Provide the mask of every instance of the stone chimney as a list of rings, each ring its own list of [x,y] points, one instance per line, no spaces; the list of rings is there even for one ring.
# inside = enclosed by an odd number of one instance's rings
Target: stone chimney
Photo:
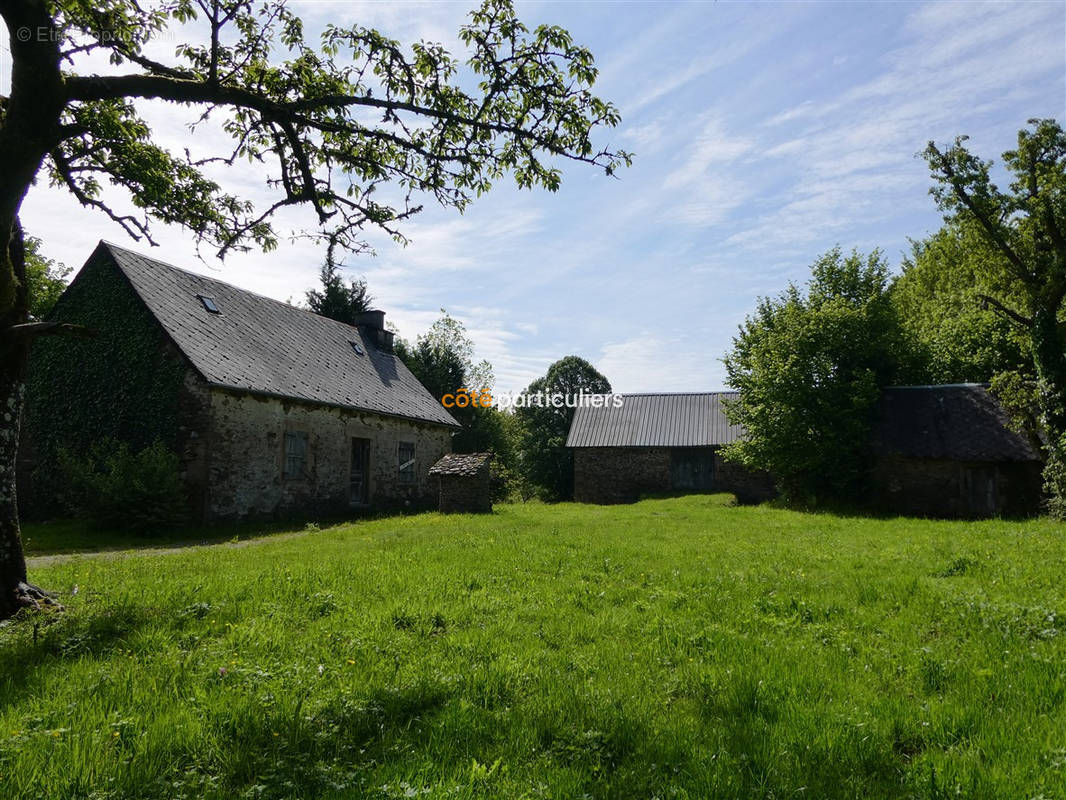
[[[360,313],[355,320],[355,324],[374,344],[377,348],[385,352],[392,352],[394,336],[393,332],[386,330],[384,325],[385,311],[373,309]]]

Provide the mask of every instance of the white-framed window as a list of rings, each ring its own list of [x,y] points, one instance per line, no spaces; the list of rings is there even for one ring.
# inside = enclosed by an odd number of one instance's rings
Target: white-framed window
[[[283,477],[287,480],[297,480],[306,478],[308,453],[308,433],[304,431],[286,431],[284,435],[283,466]]]
[[[416,467],[415,444],[412,442],[398,442],[398,474],[400,483],[410,484],[416,482]]]

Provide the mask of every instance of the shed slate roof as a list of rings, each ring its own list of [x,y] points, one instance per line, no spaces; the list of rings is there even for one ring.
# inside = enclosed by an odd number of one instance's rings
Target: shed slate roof
[[[882,455],[894,455],[918,459],[943,459],[967,461],[1038,461],[1040,455],[1027,438],[1011,429],[1009,415],[981,383],[934,386],[892,387],[885,389],[878,405],[873,431],[874,450]]]
[[[449,453],[440,458],[429,470],[429,475],[452,475],[468,477],[477,475],[484,465],[492,459],[492,453],[473,453],[469,454]]]
[[[373,412],[443,425],[459,427],[454,419],[417,380],[396,355],[378,349],[370,336],[353,327],[199,274],[192,273],[102,241],[93,256],[105,256],[126,276],[136,293],[186,358],[210,385],[232,389]],[[199,298],[202,294],[213,298],[222,313],[210,314]],[[358,344],[364,353],[357,354],[352,344]]]
[[[729,424],[724,411],[723,400],[735,397],[736,392],[714,392],[709,393],[665,394],[624,394],[622,405],[616,408],[611,402],[604,407],[581,406],[576,409],[566,443],[566,447],[692,447],[725,445],[743,436],[743,427]]]

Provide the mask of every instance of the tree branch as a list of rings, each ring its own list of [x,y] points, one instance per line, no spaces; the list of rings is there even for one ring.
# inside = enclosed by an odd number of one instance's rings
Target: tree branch
[[[1033,324],[1033,320],[1015,311],[989,295],[983,294],[978,294],[977,298],[981,303],[982,308],[987,308],[991,306],[995,312],[1021,327],[1027,329],[1031,328]]]
[[[1032,274],[1023,261],[1003,237],[1001,232],[966,189],[962,179],[952,165],[947,155],[930,143],[928,151],[936,156],[937,165],[947,179],[960,202],[968,209],[988,235],[994,245],[1000,250],[1017,272],[1018,277],[1028,282],[1032,280]]]
[[[567,151],[551,136],[541,136],[519,125],[484,121],[464,115],[410,102],[366,96],[339,94],[281,103],[242,87],[210,84],[204,81],[160,75],[127,74],[115,76],[71,76],[65,83],[68,98],[73,101],[94,101],[127,98],[159,99],[192,104],[223,104],[257,111],[280,123],[285,119],[320,130],[327,130],[330,123],[307,117],[303,112],[354,106],[376,108],[391,114],[400,111],[491,132],[511,135],[520,140],[533,142],[536,146],[578,162],[601,165],[601,158],[610,155],[606,150],[591,156]]]

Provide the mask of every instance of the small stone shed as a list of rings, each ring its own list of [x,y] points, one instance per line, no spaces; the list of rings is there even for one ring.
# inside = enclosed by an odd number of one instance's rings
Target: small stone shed
[[[1000,515],[1021,515],[1039,512],[1042,493],[1042,458],[1038,447],[1025,436],[1011,428],[1009,416],[983,384],[888,387],[879,401],[873,432],[874,463],[872,473],[873,501],[879,508],[895,513],[926,516],[978,518]]]
[[[721,457],[721,448],[743,435],[743,428],[729,423],[725,415],[725,403],[735,392],[646,394],[624,394],[620,405],[608,404],[604,407],[582,406],[576,409],[566,444],[574,454],[574,499],[579,502],[604,504],[634,502],[645,492],[733,492],[741,502],[757,502],[774,496],[773,482],[767,474],[752,472]]]
[[[465,454],[451,453],[445,455],[431,467],[429,471],[439,502],[439,510],[444,513],[487,513],[492,511],[490,476],[491,453],[477,453]]]

